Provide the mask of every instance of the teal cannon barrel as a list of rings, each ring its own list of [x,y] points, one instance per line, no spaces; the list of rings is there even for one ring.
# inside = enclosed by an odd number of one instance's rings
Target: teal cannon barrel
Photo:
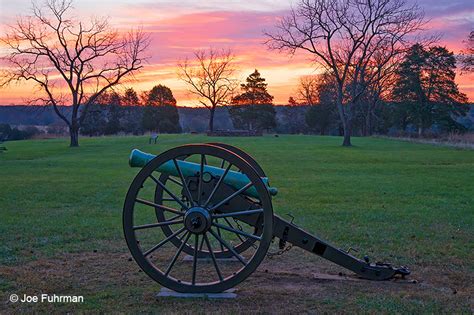
[[[242,173],[230,170],[224,178],[223,182],[236,189],[242,188],[249,183],[248,177]],[[131,153],[129,159],[129,165],[132,167],[143,167],[152,159],[157,156],[155,155],[143,152],[135,148]],[[200,171],[200,165],[196,163],[178,160],[177,163],[184,177],[193,176],[197,176]],[[179,174],[172,160],[170,160],[161,165],[156,171],[172,176],[179,177]],[[208,172],[215,177],[221,177],[225,171],[224,169],[212,166],[206,165],[204,167],[204,172]],[[267,177],[261,177],[262,180],[266,186],[271,196],[275,196],[278,192],[277,188],[269,186],[269,182]],[[258,194],[255,187],[251,187],[242,194],[258,198]]]

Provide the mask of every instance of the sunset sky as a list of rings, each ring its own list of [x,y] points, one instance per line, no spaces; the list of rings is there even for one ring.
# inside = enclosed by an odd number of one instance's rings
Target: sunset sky
[[[152,42],[149,50],[150,60],[141,73],[136,76],[136,82],[126,84],[138,91],[147,90],[158,83],[171,87],[180,107],[198,105],[187,92],[184,84],[177,79],[176,65],[179,60],[191,55],[196,49],[217,48],[230,48],[234,51],[239,71],[238,77],[243,81],[256,67],[266,79],[269,85],[269,92],[274,95],[276,104],[285,104],[289,96],[294,95],[299,76],[315,73],[316,68],[309,60],[310,56],[302,54],[294,57],[267,50],[264,44],[263,30],[272,30],[278,17],[285,15],[293,2],[286,0],[221,1],[169,0],[104,0],[100,1],[84,0],[75,0],[74,6],[78,16],[82,18],[94,15],[109,16],[111,21],[117,28],[124,29],[141,26],[151,35]],[[420,0],[418,2],[430,20],[427,32],[442,34],[440,44],[457,53],[463,48],[463,42],[474,27],[474,1],[470,0]],[[28,14],[31,2],[27,0],[0,0],[0,29],[3,34],[6,24],[13,23],[18,15]],[[31,96],[31,85],[24,84],[0,90],[0,105],[21,104]],[[474,75],[457,76],[460,90],[468,95],[471,101],[474,101]]]

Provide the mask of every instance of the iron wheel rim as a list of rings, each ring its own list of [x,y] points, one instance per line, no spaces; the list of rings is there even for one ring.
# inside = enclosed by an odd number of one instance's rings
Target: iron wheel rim
[[[124,204],[123,223],[125,238],[130,251],[133,257],[142,270],[153,279],[162,285],[178,292],[182,292],[197,293],[201,292],[214,293],[221,292],[233,287],[243,281],[255,271],[265,257],[271,242],[272,236],[273,212],[270,196],[265,185],[256,171],[251,165],[242,158],[232,152],[221,147],[201,144],[197,144],[178,147],[167,151],[154,158],[146,166],[142,168],[133,181],[130,187]],[[204,284],[198,283],[190,283],[187,281],[182,281],[173,277],[159,269],[148,260],[137,242],[133,222],[134,208],[138,194],[145,180],[162,164],[178,156],[183,156],[189,153],[220,157],[239,167],[242,172],[246,175],[258,193],[262,208],[263,227],[258,246],[255,252],[245,265],[236,272],[220,281],[208,282]],[[193,273],[197,272],[193,269]]]

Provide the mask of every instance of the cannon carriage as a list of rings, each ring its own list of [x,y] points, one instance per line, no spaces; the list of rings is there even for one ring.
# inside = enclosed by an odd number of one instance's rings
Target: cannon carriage
[[[129,166],[141,168],[130,186],[124,203],[123,224],[125,239],[133,257],[143,271],[160,284],[177,292],[202,293],[222,292],[239,284],[254,272],[266,256],[272,240],[278,238],[281,249],[288,243],[320,256],[354,272],[361,277],[372,280],[384,280],[409,274],[408,268],[397,268],[385,263],[372,263],[366,258],[361,260],[274,214],[271,199],[278,194],[277,188],[272,187],[264,171],[252,157],[238,148],[220,143],[183,145],[169,150],[157,156],[136,150],[131,151]],[[181,256],[188,254],[190,261],[184,261]]]

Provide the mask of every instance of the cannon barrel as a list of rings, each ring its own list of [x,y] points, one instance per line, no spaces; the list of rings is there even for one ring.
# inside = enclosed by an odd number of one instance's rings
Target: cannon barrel
[[[226,184],[236,189],[242,188],[250,182],[246,175],[235,171],[230,170],[225,177],[223,181]],[[141,151],[137,149],[133,149],[129,158],[129,165],[132,167],[143,167],[151,160],[157,156],[155,155]],[[196,163],[178,160],[177,163],[184,177],[193,176],[198,176],[200,169],[200,165]],[[179,173],[175,166],[174,162],[170,160],[164,163],[157,168],[156,171],[173,176],[179,177]],[[204,165],[204,173],[208,173],[215,177],[221,177],[225,171],[225,170],[221,168],[207,165]],[[267,177],[260,177],[272,196],[277,194],[277,188],[269,186],[269,182]],[[242,193],[246,195],[259,198],[255,187],[251,187]]]

